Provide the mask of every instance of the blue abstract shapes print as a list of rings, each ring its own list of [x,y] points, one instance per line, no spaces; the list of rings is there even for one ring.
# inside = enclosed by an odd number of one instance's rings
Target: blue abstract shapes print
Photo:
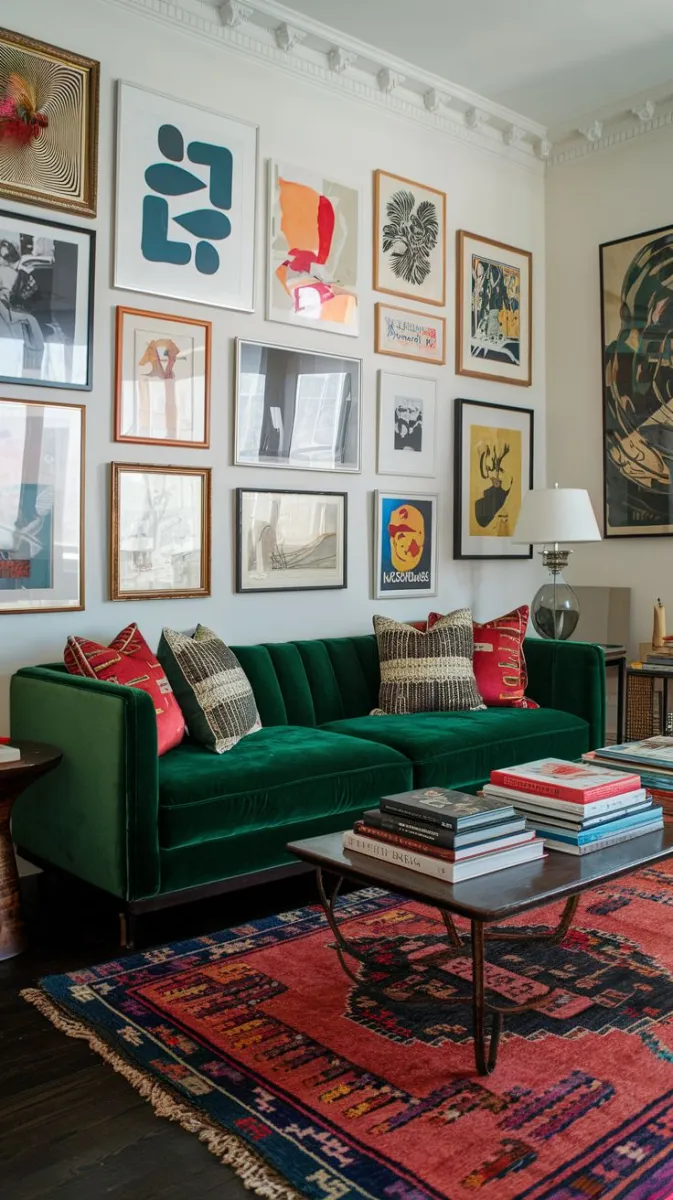
[[[152,164],[145,171],[145,182],[154,194],[143,198],[141,250],[145,259],[152,262],[163,262],[175,266],[186,266],[193,260],[197,271],[204,275],[214,275],[220,267],[220,256],[214,242],[228,238],[232,231],[231,221],[224,213],[231,209],[233,184],[233,155],[226,147],[198,141],[190,142],[186,148],[187,160],[197,167],[205,168],[204,177],[179,165],[185,158],[185,142],[181,132],[175,125],[165,124],[160,126],[157,137],[158,148],[164,161]],[[171,216],[168,198],[184,196],[208,188],[210,206]],[[194,248],[189,241],[171,239],[169,235],[171,223],[179,226],[197,240]]]

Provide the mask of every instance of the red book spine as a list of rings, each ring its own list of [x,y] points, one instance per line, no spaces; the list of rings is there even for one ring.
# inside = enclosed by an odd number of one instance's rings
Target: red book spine
[[[640,777],[634,774],[616,775],[614,781],[582,789],[573,788],[559,784],[548,782],[541,777],[537,779],[531,779],[495,769],[491,774],[491,784],[531,794],[582,804],[589,803],[617,796],[640,787]]]
[[[355,821],[354,830],[357,834],[367,837],[408,850],[451,862],[455,862],[455,852],[445,848],[441,848],[389,831],[375,827],[371,827],[362,821]]]

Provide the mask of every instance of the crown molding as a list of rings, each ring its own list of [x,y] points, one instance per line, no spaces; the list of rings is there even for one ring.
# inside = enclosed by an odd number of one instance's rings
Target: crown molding
[[[633,141],[673,127],[673,83],[668,83],[645,94],[641,93],[612,107],[587,116],[577,121],[574,128],[562,127],[549,133],[551,147],[547,162],[553,168],[576,161],[606,150],[617,148]]]
[[[358,40],[348,37],[273,0],[171,0],[102,0],[177,29],[227,50],[259,61],[317,85],[441,132],[456,141],[490,153],[541,174],[549,157],[545,127],[525,117]]]

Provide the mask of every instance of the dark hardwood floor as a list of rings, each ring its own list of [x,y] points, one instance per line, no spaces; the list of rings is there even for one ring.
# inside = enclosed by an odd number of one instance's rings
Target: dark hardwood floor
[[[82,1043],[59,1032],[18,994],[22,988],[31,986],[43,975],[68,971],[118,956],[119,950],[116,908],[88,889],[43,875],[23,880],[24,904],[31,944],[27,953],[0,966],[0,1200],[98,1200],[99,1196],[131,1200],[242,1200],[250,1195],[236,1177],[200,1144],[197,1138],[176,1125],[155,1116],[152,1109],[125,1080]],[[142,918],[138,926],[138,948],[210,932],[274,912],[316,902],[313,876],[306,876]]]

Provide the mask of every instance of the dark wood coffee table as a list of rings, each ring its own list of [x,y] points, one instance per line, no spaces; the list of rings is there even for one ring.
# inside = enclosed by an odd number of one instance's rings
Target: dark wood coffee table
[[[471,953],[473,1032],[476,1067],[479,1074],[489,1074],[495,1067],[504,1017],[546,1004],[557,989],[551,988],[541,996],[524,1004],[503,1006],[487,998],[484,976],[486,938],[524,942],[546,939],[560,942],[569,930],[582,892],[673,856],[673,825],[663,829],[585,856],[575,856],[552,851],[543,859],[529,864],[513,867],[454,885],[344,849],[340,832],[289,844],[288,851],[316,867],[319,896],[336,942],[336,950],[342,966],[352,980],[361,983],[345,957],[362,962],[366,957],[342,936],[334,906],[343,880],[378,886],[433,907],[441,913],[450,945],[437,958]],[[566,902],[559,924],[554,928],[526,934],[516,928],[502,929],[496,923],[524,912],[562,899]],[[454,913],[470,919],[471,935],[463,939],[454,925]],[[392,1000],[391,990],[402,981],[398,978],[377,991],[385,999]],[[325,873],[335,879],[329,896],[324,882]],[[490,1039],[486,1033],[486,1014],[492,1013]]]

